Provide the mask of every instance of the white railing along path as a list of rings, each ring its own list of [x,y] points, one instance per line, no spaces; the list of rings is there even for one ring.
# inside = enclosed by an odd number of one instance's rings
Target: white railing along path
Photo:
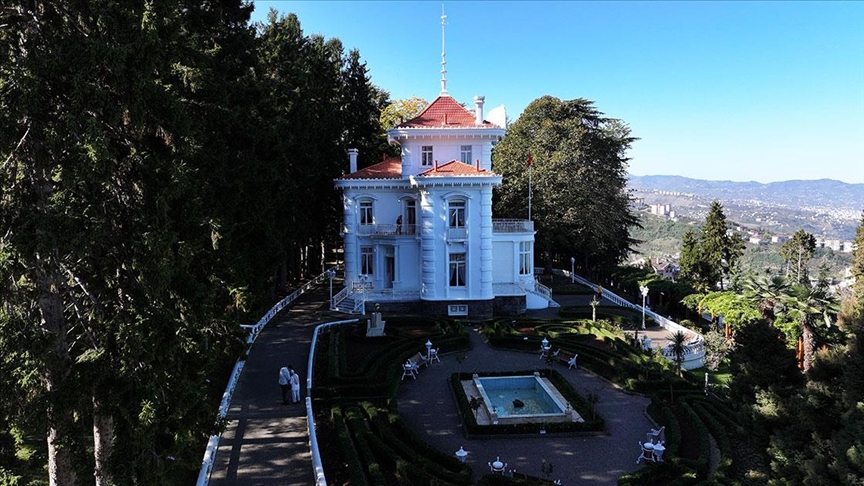
[[[258,336],[263,329],[280,311],[288,306],[307,291],[329,279],[329,272],[325,271],[293,292],[277,303],[254,325],[246,325],[240,326],[248,332],[246,350],[243,357],[238,360],[233,370],[220,404],[217,415],[217,422],[224,420],[227,415],[231,401],[245,363],[245,359]],[[208,486],[213,464],[221,435],[221,433],[210,436],[204,455],[196,486]]]

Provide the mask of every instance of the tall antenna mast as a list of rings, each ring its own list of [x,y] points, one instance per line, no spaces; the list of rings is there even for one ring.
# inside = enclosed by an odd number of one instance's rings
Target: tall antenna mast
[[[446,19],[447,17],[444,13],[444,3],[442,0],[442,13],[441,17],[442,37],[442,50],[441,59],[442,57],[441,66],[441,91],[440,95],[447,95],[448,93],[446,87],[447,82],[446,77],[447,70],[446,69],[446,62],[445,39],[445,31]]]

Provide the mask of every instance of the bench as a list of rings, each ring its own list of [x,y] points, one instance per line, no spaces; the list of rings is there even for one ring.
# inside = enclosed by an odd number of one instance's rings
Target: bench
[[[573,353],[559,348],[550,356],[550,360],[556,360],[568,365],[568,369],[575,367],[578,369],[578,367],[576,364],[576,360],[579,354]]]
[[[424,355],[419,352],[408,359],[407,364],[411,364],[413,369],[418,372],[421,365],[428,365],[428,358]]]

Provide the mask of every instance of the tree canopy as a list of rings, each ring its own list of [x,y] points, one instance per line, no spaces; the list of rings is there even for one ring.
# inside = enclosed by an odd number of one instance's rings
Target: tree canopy
[[[82,2],[63,0],[24,2],[0,10],[0,162],[0,385],[0,428],[13,428],[16,438],[44,437],[51,485],[73,485],[95,477],[96,484],[158,484],[198,468],[205,438],[214,431],[213,413],[224,383],[210,377],[237,357],[243,345],[238,324],[245,310],[268,304],[288,280],[321,270],[325,246],[333,244],[340,205],[331,181],[347,168],[346,147],[361,146],[370,158],[383,141],[378,118],[387,95],[373,86],[357,51],[345,55],[339,40],[304,35],[296,16],[278,17],[274,12],[257,28],[248,22],[252,6],[244,2]],[[0,446],[0,465],[19,462]]]
[[[807,271],[805,263],[812,258],[816,247],[816,241],[814,236],[802,230],[797,230],[790,239],[785,242],[781,248],[780,252],[786,263],[787,270],[786,275],[789,276],[790,269],[794,269],[795,273],[795,280],[800,283],[804,281],[807,277]]]
[[[547,267],[555,259],[566,260],[575,255],[582,266],[590,270],[613,269],[626,255],[634,243],[627,230],[638,221],[630,211],[628,194],[626,190],[627,151],[635,140],[626,124],[620,120],[605,117],[590,101],[583,99],[564,101],[551,96],[544,96],[532,102],[515,122],[508,127],[507,136],[493,149],[493,170],[503,176],[503,186],[496,191],[493,203],[494,214],[498,217],[527,219],[529,193],[528,180],[531,173],[532,217],[535,223],[537,254],[544,255]],[[533,162],[529,168],[527,162],[530,155]]]
[[[728,225],[721,203],[715,200],[711,205],[704,224],[697,237],[693,232],[688,232],[685,236],[682,245],[680,263],[682,279],[689,282],[696,288],[702,291],[712,290],[719,284],[720,290],[724,289],[724,280],[729,278],[735,268],[737,262],[743,252],[744,244],[738,237],[730,234]]]

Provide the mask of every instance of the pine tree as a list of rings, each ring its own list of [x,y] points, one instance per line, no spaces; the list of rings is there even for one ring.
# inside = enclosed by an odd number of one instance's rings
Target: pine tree
[[[635,140],[626,124],[620,120],[604,117],[591,101],[580,99],[565,101],[549,96],[543,96],[530,104],[516,122],[509,126],[506,137],[493,149],[493,170],[503,176],[504,183],[493,196],[494,213],[500,217],[526,218],[528,201],[528,168],[526,164],[529,153],[532,157],[532,215],[537,233],[536,238],[537,254],[545,254],[547,268],[554,258],[568,259],[572,255],[579,255],[584,265],[596,271],[604,271],[617,265],[634,243],[629,234],[629,228],[639,223],[630,210],[628,194],[626,190],[627,151]]]
[[[814,236],[802,230],[798,230],[793,235],[781,248],[780,253],[786,262],[787,266],[787,278],[789,274],[790,263],[796,270],[796,276],[795,281],[802,284],[807,278],[807,271],[805,263],[813,257],[816,245],[816,241]]]

